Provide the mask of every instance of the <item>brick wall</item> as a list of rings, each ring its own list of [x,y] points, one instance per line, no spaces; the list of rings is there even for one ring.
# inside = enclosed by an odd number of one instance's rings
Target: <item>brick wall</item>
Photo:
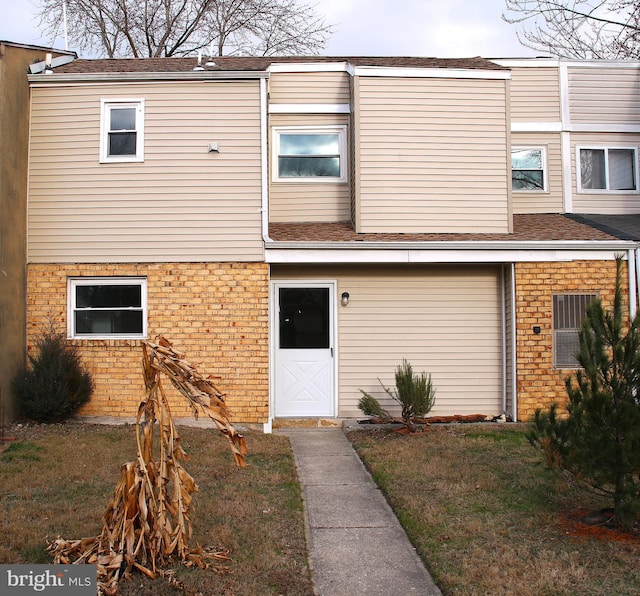
[[[515,267],[516,281],[516,342],[518,405],[518,420],[529,420],[537,408],[548,408],[553,402],[566,403],[565,379],[572,373],[571,369],[553,369],[553,339],[552,294],[599,294],[605,308],[611,308],[615,291],[616,261],[577,261],[570,262],[517,263]],[[624,262],[623,287],[628,297],[626,266]],[[542,332],[537,336],[533,331],[533,326],[540,326]]]
[[[34,339],[52,319],[59,330],[67,333],[67,278],[82,276],[146,276],[148,287],[148,335],[151,340],[162,334],[204,375],[220,376],[213,381],[226,395],[233,422],[266,423],[268,416],[268,265],[260,263],[171,263],[167,264],[30,265],[28,269],[28,350],[33,351]],[[79,347],[83,362],[93,376],[95,387],[93,399],[80,410],[79,416],[135,417],[139,403],[144,396],[141,362],[142,351],[139,340],[73,340]],[[172,401],[172,412],[175,417],[190,417],[191,413],[185,401],[167,381],[165,387]]]

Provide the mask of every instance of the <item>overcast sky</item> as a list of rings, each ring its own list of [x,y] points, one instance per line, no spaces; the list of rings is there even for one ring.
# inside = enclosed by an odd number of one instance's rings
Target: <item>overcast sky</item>
[[[335,24],[335,31],[325,50],[325,55],[350,55],[460,57],[478,56],[491,57],[520,57],[533,55],[532,51],[520,45],[516,38],[515,27],[501,20],[505,0],[314,0],[317,7],[317,13],[325,15],[327,23]],[[0,39],[35,45],[50,45],[51,40],[42,38],[39,33],[34,0],[0,0]],[[64,41],[60,37],[53,46],[64,49]]]

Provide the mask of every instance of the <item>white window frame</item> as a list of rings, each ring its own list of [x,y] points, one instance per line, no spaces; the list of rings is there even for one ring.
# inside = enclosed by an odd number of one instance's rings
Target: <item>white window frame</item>
[[[101,132],[100,139],[100,163],[113,163],[144,162],[144,121],[145,103],[144,99],[138,98],[123,98],[121,99],[102,99],[101,104],[100,127]],[[135,108],[136,112],[135,133],[136,131],[136,155],[108,155],[109,145],[110,121],[111,122],[110,114],[112,108]]]
[[[329,125],[327,126],[278,126],[272,128],[273,136],[272,173],[272,180],[275,182],[290,183],[342,183],[347,182],[348,178],[347,155],[347,125]],[[320,176],[298,177],[279,177],[279,170],[280,144],[280,134],[338,134],[339,148],[340,176],[336,177]]]
[[[637,194],[640,192],[638,166],[638,150],[637,146],[611,145],[590,145],[577,145],[575,157],[576,162],[576,182],[578,192],[583,193],[631,194]],[[634,168],[634,181],[635,189],[631,190],[609,189],[609,161],[608,154],[610,150],[629,150],[633,152]],[[580,155],[581,150],[603,150],[605,157],[605,180],[606,188],[602,189],[582,188],[582,167]]]
[[[71,339],[90,339],[94,340],[107,339],[143,339],[147,337],[148,329],[148,303],[147,278],[143,277],[68,277],[67,290],[68,313],[67,316],[68,337]],[[75,288],[79,286],[108,285],[135,285],[139,284],[141,288],[141,305],[140,309],[129,308],[129,310],[142,310],[142,333],[122,333],[84,334],[76,333],[75,326],[76,296]],[[123,307],[118,310],[126,310]]]
[[[512,177],[512,192],[517,193],[538,193],[549,192],[548,187],[548,173],[547,150],[545,146],[531,145],[515,145],[511,147],[511,151],[516,150],[537,150],[541,152],[542,169],[543,177],[543,189],[513,189],[513,174]],[[510,171],[513,173],[513,166]]]

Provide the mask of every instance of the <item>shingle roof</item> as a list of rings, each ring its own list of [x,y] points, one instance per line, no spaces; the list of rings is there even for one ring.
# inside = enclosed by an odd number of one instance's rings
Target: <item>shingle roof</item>
[[[561,214],[514,214],[513,219],[513,233],[363,233],[356,233],[349,222],[335,223],[270,223],[269,228],[269,236],[273,241],[288,242],[411,242],[508,241],[609,241],[619,239],[612,235],[583,223],[578,222]]]
[[[576,221],[590,225],[602,231],[612,235],[622,240],[640,241],[640,214],[610,215],[588,214],[590,215],[571,215],[567,216]]]
[[[463,58],[394,57],[344,57],[323,56],[247,57],[222,56],[213,58],[215,66],[205,67],[205,71],[264,71],[272,64],[295,63],[325,63],[348,62],[355,66],[434,68],[499,70],[509,70],[481,57]],[[56,68],[55,72],[70,74],[82,74],[152,72],[156,73],[167,72],[190,72],[197,64],[197,59],[193,57],[185,58],[166,58],[106,59],[80,59],[62,67]],[[203,59],[203,66],[207,60]]]

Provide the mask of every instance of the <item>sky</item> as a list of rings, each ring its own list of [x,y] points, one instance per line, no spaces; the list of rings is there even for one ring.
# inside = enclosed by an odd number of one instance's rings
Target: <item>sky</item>
[[[318,14],[325,16],[328,24],[334,25],[334,32],[322,54],[329,55],[457,57],[483,56],[488,58],[533,56],[533,51],[520,45],[517,39],[515,26],[506,23],[500,18],[504,8],[504,0],[311,0]],[[61,36],[54,43],[40,36],[36,17],[36,0],[0,0],[0,40],[64,48],[64,41]]]

